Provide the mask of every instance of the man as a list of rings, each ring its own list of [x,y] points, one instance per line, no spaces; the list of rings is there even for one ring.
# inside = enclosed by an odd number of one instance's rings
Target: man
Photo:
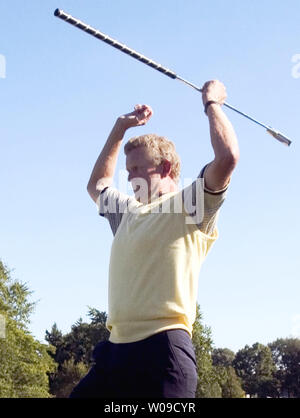
[[[88,185],[88,192],[99,208],[99,213],[108,219],[115,237],[112,246],[109,273],[109,308],[107,326],[110,332],[109,341],[99,343],[94,350],[95,365],[73,391],[71,397],[157,398],[194,397],[197,383],[196,360],[191,340],[193,323],[195,319],[198,273],[208,251],[217,238],[216,220],[234,169],[239,159],[238,143],[232,126],[221,107],[226,98],[226,90],[221,82],[215,80],[204,83],[202,96],[204,107],[209,121],[211,141],[215,155],[214,160],[203,168],[197,180],[202,180],[203,189],[196,181],[182,191],[177,190],[180,164],[173,142],[156,135],[147,135],[133,138],[125,145],[126,163],[135,198],[126,195],[111,186],[121,145],[125,132],[130,128],[146,124],[153,114],[152,109],[146,105],[137,105],[134,111],[118,118],[108,139],[94,167]]]

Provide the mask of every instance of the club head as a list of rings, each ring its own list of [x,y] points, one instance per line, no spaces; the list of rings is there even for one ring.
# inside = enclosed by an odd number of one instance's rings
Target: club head
[[[286,145],[286,146],[290,146],[292,142],[291,140],[279,132],[274,130],[275,129],[270,128],[266,130],[268,131],[267,132],[279,141]]]

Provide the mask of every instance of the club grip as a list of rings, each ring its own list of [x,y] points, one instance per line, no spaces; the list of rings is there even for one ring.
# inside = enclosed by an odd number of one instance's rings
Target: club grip
[[[177,75],[171,70],[166,68],[161,65],[123,44],[105,34],[94,28],[75,18],[69,14],[60,9],[57,9],[54,11],[54,15],[86,32],[91,35],[97,38],[127,54],[134,58],[151,67],[173,79],[177,79]]]

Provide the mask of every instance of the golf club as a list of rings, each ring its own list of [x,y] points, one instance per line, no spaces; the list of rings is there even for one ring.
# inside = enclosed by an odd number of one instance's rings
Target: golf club
[[[177,79],[194,88],[199,92],[203,91],[197,86],[189,81],[184,79],[169,69],[164,67],[161,65],[114,39],[85,23],[57,8],[54,13],[55,16],[75,26],[93,36],[103,41],[127,54],[173,79]],[[288,146],[291,144],[291,140],[271,127],[266,125],[234,107],[228,103],[224,103],[224,106],[234,111],[266,129],[268,133],[279,141]]]

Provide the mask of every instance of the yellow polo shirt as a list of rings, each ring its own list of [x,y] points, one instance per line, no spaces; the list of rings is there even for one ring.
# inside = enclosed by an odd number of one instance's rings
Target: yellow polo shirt
[[[100,195],[98,205],[100,214],[108,218],[115,236],[112,244],[109,269],[108,317],[106,326],[110,332],[110,341],[114,343],[126,343],[138,341],[165,330],[177,328],[184,329],[192,336],[192,328],[195,320],[198,279],[201,266],[218,235],[215,224],[219,209],[225,197],[225,192],[211,195],[203,190],[197,205],[203,212],[196,222],[183,198],[182,191],[165,194],[146,205],[137,202],[134,198],[123,194],[113,187],[108,187]],[[203,233],[203,224],[210,229],[210,233]]]

